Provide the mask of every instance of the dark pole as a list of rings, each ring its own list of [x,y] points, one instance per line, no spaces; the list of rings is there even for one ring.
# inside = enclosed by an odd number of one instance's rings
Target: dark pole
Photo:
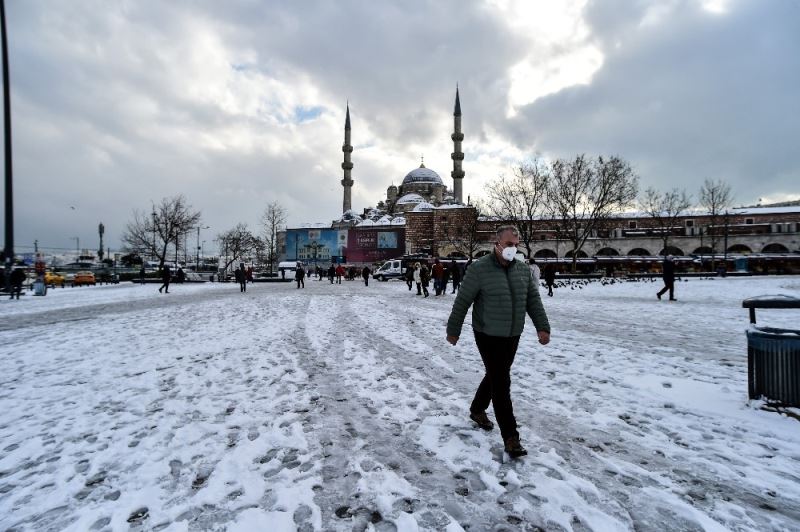
[[[13,212],[12,161],[11,116],[9,71],[6,28],[5,5],[4,0],[0,0],[0,31],[2,35],[3,104],[4,110],[4,129],[5,171],[5,270],[6,288],[10,293],[10,274],[13,266],[14,246]]]

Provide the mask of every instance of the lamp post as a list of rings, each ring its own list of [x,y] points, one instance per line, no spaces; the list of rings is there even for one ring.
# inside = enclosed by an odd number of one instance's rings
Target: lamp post
[[[0,29],[2,45],[3,102],[4,118],[4,143],[5,165],[5,269],[6,288],[10,293],[11,289],[10,279],[13,266],[14,248],[13,207],[12,151],[11,128],[10,90],[8,53],[6,27],[5,6],[4,0],[0,0]]]
[[[77,261],[80,255],[80,248],[79,241],[79,237],[75,236],[74,237],[70,237],[70,239],[76,240],[76,251],[77,255],[76,260]]]
[[[157,258],[156,257],[156,249],[157,245],[156,240],[157,218],[156,212],[155,211],[153,207],[152,216],[153,224],[152,229],[153,227],[153,244],[152,248],[153,254],[153,259]]]
[[[197,233],[197,245],[196,268],[196,272],[199,272],[199,263],[201,247],[200,244],[200,230],[203,229],[207,229],[211,227],[209,226],[198,226],[196,227]]]

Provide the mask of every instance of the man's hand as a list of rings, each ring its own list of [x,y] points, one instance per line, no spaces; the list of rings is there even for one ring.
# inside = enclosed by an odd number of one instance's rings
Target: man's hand
[[[447,340],[450,344],[455,345],[456,345],[459,339],[459,337],[458,336],[454,336],[448,335],[447,338]]]
[[[550,333],[545,331],[537,331],[538,338],[541,345],[546,345],[549,343],[550,339]]]

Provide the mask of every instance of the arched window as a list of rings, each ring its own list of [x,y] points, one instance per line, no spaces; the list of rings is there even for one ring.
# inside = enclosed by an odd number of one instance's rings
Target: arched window
[[[727,251],[728,253],[732,253],[749,254],[753,252],[748,246],[741,244],[737,244],[729,247]]]
[[[778,243],[767,244],[762,250],[762,253],[789,253],[789,249],[783,245]]]
[[[696,248],[692,253],[692,254],[697,255],[710,254],[712,253],[712,249],[708,246],[703,246]]]
[[[682,256],[685,254],[684,253],[681,249],[674,246],[669,246],[663,249],[662,249],[659,255],[664,256],[669,255],[678,256]]]
[[[578,258],[586,258],[589,256],[582,250],[578,250],[576,254],[574,255]],[[565,255],[565,257],[569,258],[573,258],[574,250],[569,250]]]
[[[615,249],[610,247],[606,247],[601,249],[596,253],[596,256],[618,256],[621,254]]]
[[[545,258],[557,258],[557,254],[552,250],[548,249],[540,249],[534,253],[534,258],[538,259],[540,258],[544,259]]]
[[[630,256],[651,256],[651,253],[647,250],[643,248],[635,248],[631,250],[630,250],[627,255]]]

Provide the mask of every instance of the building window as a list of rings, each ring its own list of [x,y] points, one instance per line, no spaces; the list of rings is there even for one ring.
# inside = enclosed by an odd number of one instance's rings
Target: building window
[[[628,224],[628,228],[631,229],[637,229],[637,222],[635,221],[629,221]]]
[[[746,218],[745,220],[745,224],[749,224],[750,225],[754,224],[754,219],[752,218]]]
[[[442,222],[446,222],[447,220],[447,216],[442,216],[441,219]]]
[[[694,220],[690,220],[692,219],[688,220],[685,220],[685,227],[689,228],[694,227]]]

